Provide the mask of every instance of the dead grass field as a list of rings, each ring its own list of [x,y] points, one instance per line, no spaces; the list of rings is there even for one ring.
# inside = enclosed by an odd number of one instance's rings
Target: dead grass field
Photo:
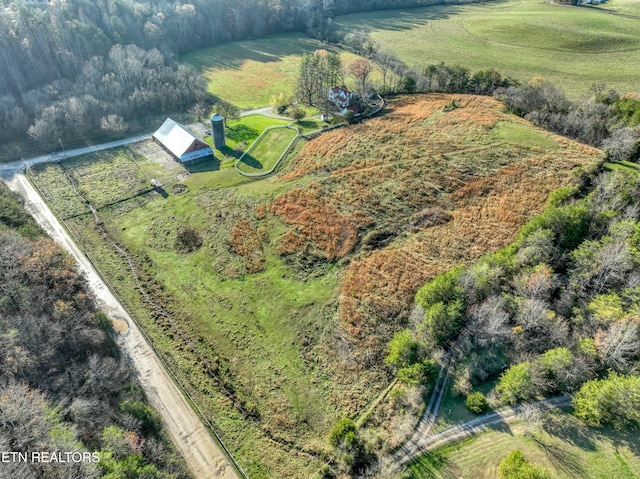
[[[274,201],[271,210],[291,226],[282,237],[282,251],[289,253],[317,248],[323,252],[326,260],[333,261],[354,252],[341,278],[339,320],[350,340],[359,346],[356,353],[371,361],[378,361],[391,332],[399,327],[407,317],[416,290],[427,280],[457,264],[470,263],[486,252],[497,250],[512,241],[520,227],[541,210],[550,191],[574,181],[577,169],[599,162],[600,151],[534,128],[521,119],[503,113],[498,102],[490,98],[456,95],[459,107],[446,113],[441,109],[452,97],[447,94],[393,101],[387,114],[363,124],[330,132],[307,144],[282,179],[307,178],[311,180],[307,185],[284,194]]]

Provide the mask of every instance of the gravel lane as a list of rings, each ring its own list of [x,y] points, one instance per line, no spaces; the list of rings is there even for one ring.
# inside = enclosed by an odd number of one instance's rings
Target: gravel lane
[[[112,317],[125,322],[128,327],[125,332],[119,333],[119,343],[122,350],[130,359],[139,381],[151,405],[161,414],[165,428],[196,479],[239,479],[238,475],[218,445],[173,381],[171,376],[144,337],[135,323],[102,280],[87,257],[70,237],[64,228],[52,213],[37,192],[22,173],[13,171],[4,179],[9,187],[20,194],[25,200],[26,209],[49,235],[74,257],[86,279],[90,290],[97,299],[99,307]]]

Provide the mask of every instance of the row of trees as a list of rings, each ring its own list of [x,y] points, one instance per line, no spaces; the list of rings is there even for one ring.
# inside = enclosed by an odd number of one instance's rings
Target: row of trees
[[[4,452],[55,451],[73,454],[74,459],[63,462],[3,462],[2,476],[19,479],[65,477],[71,479],[90,479],[100,477],[136,477],[185,479],[189,477],[184,464],[162,432],[159,416],[146,403],[126,360],[120,356],[112,337],[110,320],[96,309],[72,260],[51,239],[47,238],[22,208],[21,200],[0,183],[0,447]]]
[[[431,64],[422,69],[410,68],[392,52],[381,48],[364,33],[355,32],[344,34],[334,33],[329,40],[373,61],[382,75],[382,84],[375,87],[383,94],[404,93],[423,93],[436,92],[493,95],[505,103],[508,111],[523,117],[541,127],[605,150],[610,160],[617,161],[626,159],[637,160],[640,156],[640,132],[636,129],[640,121],[640,99],[629,95],[622,97],[615,90],[607,90],[605,84],[595,84],[590,88],[591,95],[574,102],[570,101],[560,89],[540,77],[536,77],[524,85],[512,78],[506,78],[494,69],[481,70],[474,73],[461,65]],[[366,77],[358,77],[366,83]],[[363,83],[361,90],[366,90]]]

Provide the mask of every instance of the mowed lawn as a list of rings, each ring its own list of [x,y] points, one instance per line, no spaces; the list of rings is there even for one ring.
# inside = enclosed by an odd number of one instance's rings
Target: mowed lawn
[[[263,38],[229,43],[188,53],[181,57],[180,61],[191,65],[201,72],[207,80],[209,93],[219,98],[232,103],[244,110],[271,105],[271,98],[284,92],[287,98],[294,95],[297,75],[301,58],[306,53],[311,53],[322,48],[331,52],[340,52],[343,63],[346,67],[356,59],[357,55],[338,49],[308,37],[301,33],[275,35]]]
[[[249,150],[245,154],[238,162],[236,166],[240,171],[251,174],[268,172],[275,166],[277,161],[288,146],[298,134],[296,128],[279,127],[281,128],[272,128],[267,131],[259,138],[254,146]]]
[[[538,431],[532,429],[533,438],[526,437],[522,423],[513,423],[462,442],[441,448],[429,453],[409,466],[407,479],[496,479],[498,465],[512,450],[519,449],[526,459],[551,471],[552,477],[578,479],[635,479],[640,468],[640,435],[637,430],[621,431],[605,428],[589,428],[570,414],[557,411],[545,417]]]
[[[640,11],[627,0],[614,0],[605,7],[613,10],[617,4],[625,14],[585,7],[572,7],[545,3],[539,0],[507,0],[507,1],[461,5],[449,5],[348,15],[336,18],[337,27],[345,31],[364,30],[385,49],[393,51],[410,66],[420,68],[433,63],[459,64],[475,71],[494,67],[504,74],[524,82],[534,76],[542,76],[564,89],[570,97],[576,98],[586,92],[592,84],[600,82],[623,93],[639,90],[638,73],[640,66],[640,17],[629,15],[628,11]]]

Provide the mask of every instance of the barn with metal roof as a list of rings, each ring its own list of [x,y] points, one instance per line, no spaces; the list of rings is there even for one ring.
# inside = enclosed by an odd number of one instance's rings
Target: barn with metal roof
[[[210,146],[183,125],[169,118],[167,118],[163,124],[151,137],[173,156],[183,163],[191,163],[197,160],[214,154]]]

